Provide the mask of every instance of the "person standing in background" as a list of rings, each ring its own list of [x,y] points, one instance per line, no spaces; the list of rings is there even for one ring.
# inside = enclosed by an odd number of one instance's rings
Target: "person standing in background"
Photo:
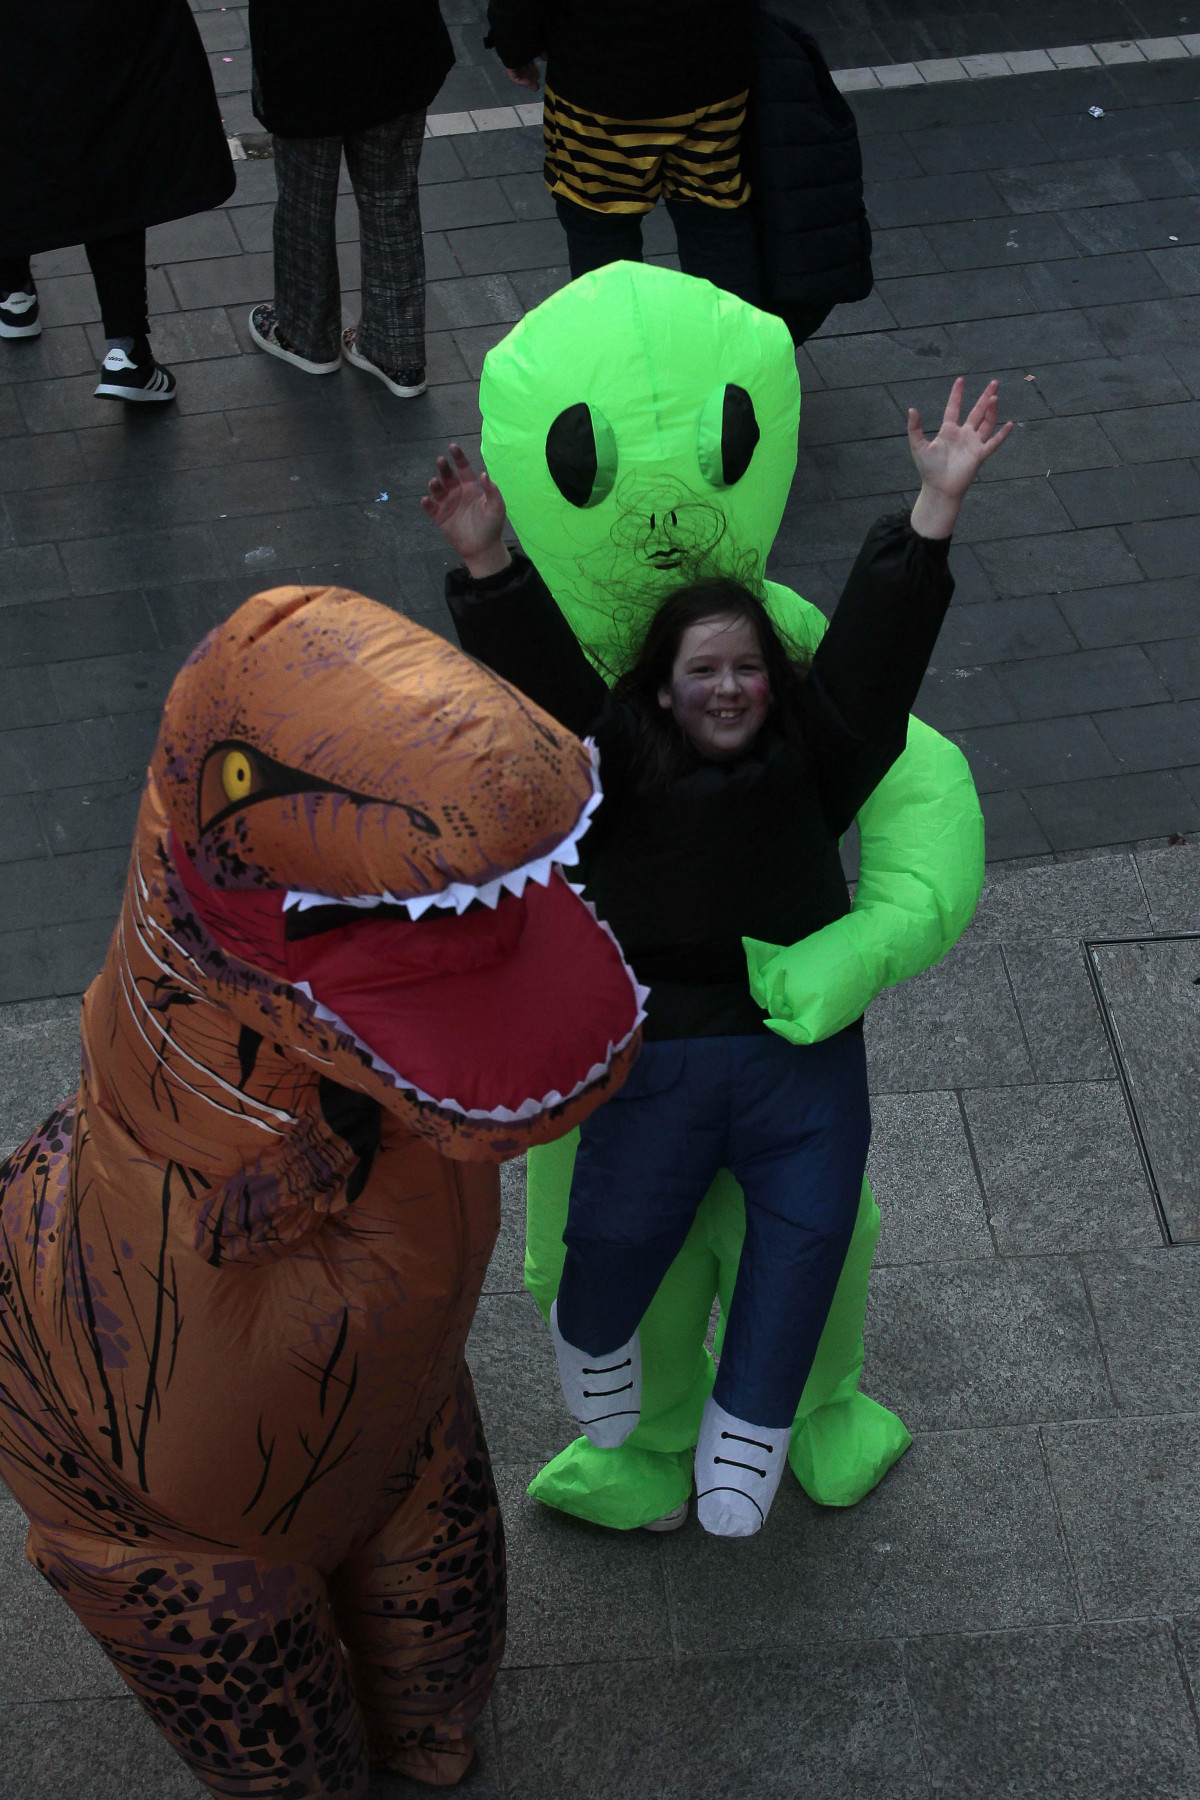
[[[397,397],[413,398],[425,391],[425,269],[417,183],[426,112],[454,62],[453,49],[436,0],[361,0],[351,16],[321,0],[249,0],[255,114],[273,135],[278,192],[274,221],[275,298],[252,309],[249,331],[259,347],[311,375],[333,374],[344,359],[376,377]],[[343,149],[358,207],[361,233],[362,293],[360,324],[343,330],[335,225],[337,193]]]
[[[572,278],[616,260],[643,261],[641,222],[661,194],[676,230],[681,268],[756,304],[760,298],[759,252],[740,149],[753,69],[751,0],[542,0],[489,0],[489,37],[514,83],[538,91],[537,57],[547,57],[544,124],[545,177],[566,235]]]
[[[30,256],[83,242],[93,275],[108,345],[96,394],[129,402],[167,402],[176,394],[175,376],[156,362],[150,349],[146,270],[146,228],[218,206],[234,191],[235,175],[206,57],[186,0],[124,0],[115,8],[94,0],[42,0],[17,12],[16,0],[5,0],[0,13],[0,41],[5,49],[0,76],[0,338],[34,340],[43,330]]]

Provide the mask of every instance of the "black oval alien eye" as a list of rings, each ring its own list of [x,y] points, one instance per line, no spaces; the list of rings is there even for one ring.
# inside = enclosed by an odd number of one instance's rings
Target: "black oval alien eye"
[[[559,413],[546,435],[546,459],[550,474],[560,492],[571,505],[583,509],[597,505],[607,497],[615,483],[617,459],[615,437],[607,421],[599,411],[581,401]]]
[[[748,468],[760,436],[752,398],[746,389],[736,384],[725,384],[710,395],[701,413],[698,449],[701,468],[706,479],[715,487],[730,487],[740,480]]]

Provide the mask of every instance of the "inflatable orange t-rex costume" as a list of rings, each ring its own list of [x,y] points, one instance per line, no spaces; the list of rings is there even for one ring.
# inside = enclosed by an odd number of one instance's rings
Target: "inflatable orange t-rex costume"
[[[355,594],[286,588],[253,598],[198,648],[172,687],[145,791],[122,912],[103,971],[84,999],[81,1088],[0,1171],[0,1471],[31,1519],[28,1550],[210,1793],[243,1800],[362,1795],[370,1761],[442,1785],[459,1779],[504,1645],[504,1537],[463,1348],[499,1220],[497,1162],[576,1125],[622,1078],[638,1048],[639,994],[613,940],[561,874],[597,800],[588,750],[513,690],[431,634]]]

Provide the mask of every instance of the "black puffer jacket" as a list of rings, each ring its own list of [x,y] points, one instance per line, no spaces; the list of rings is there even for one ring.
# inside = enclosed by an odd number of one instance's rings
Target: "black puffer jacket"
[[[283,138],[342,136],[367,129],[430,106],[454,62],[453,48],[436,0],[359,0],[352,10],[344,10],[325,0],[250,0],[249,23],[255,75],[254,108],[265,128]]]
[[[752,92],[752,112],[744,142],[744,156],[760,231],[765,308],[781,315],[798,337],[806,334],[811,311],[865,298],[872,289],[871,234],[864,207],[861,154],[853,111],[834,83],[817,42],[803,28],[804,0],[758,0],[754,14],[756,77]],[[805,320],[807,329],[797,332],[795,320]]]
[[[579,108],[618,119],[660,119],[733,97],[747,87],[751,73],[751,0],[489,0],[489,43],[512,69],[547,55],[546,83],[555,94]]]
[[[235,176],[206,57],[186,0],[34,0],[30,3],[7,0],[0,11],[0,205],[0,255],[17,257],[115,235],[193,214],[221,204],[234,189]]]

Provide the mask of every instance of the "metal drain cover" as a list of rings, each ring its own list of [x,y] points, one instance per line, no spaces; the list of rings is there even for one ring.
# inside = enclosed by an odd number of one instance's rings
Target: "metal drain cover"
[[[1089,941],[1086,950],[1165,1234],[1171,1243],[1200,1239],[1200,933],[1138,940]]]

